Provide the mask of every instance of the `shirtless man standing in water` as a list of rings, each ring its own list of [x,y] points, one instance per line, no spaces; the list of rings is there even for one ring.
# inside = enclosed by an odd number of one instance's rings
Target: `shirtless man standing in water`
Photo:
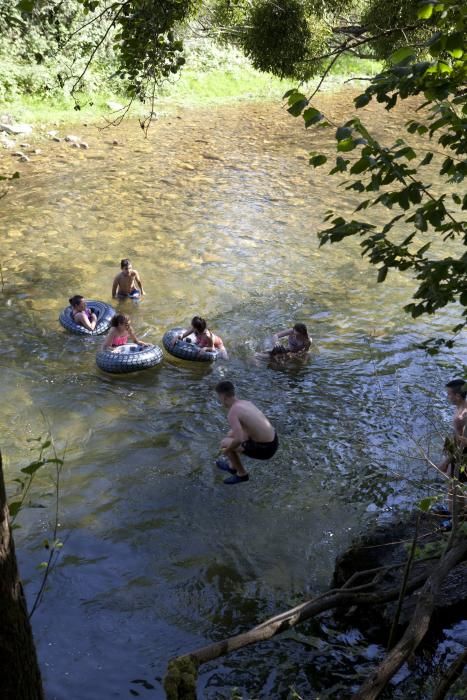
[[[145,294],[143,289],[142,282],[137,271],[132,268],[132,265],[129,259],[121,259],[121,271],[114,279],[112,287],[112,297],[138,297]]]
[[[467,383],[462,379],[457,379],[451,381],[446,384],[448,401],[456,407],[456,409],[453,421],[454,433],[452,439],[447,441],[446,456],[442,463],[439,465],[439,469],[450,477],[456,477],[462,482],[467,481],[466,467],[467,459]],[[459,469],[459,474],[455,473],[457,466]]]
[[[223,406],[228,409],[228,421],[231,428],[227,436],[222,439],[221,448],[226,456],[215,461],[218,468],[229,472],[233,475],[224,480],[224,484],[235,484],[248,481],[249,476],[242,464],[239,455],[243,454],[254,459],[267,460],[273,456],[278,448],[278,439],[276,431],[266,417],[252,402],[236,398],[234,385],[229,381],[222,381],[216,385],[216,392]]]

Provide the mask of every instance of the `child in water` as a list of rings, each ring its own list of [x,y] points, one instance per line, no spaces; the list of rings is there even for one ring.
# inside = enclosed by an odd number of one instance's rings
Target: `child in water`
[[[112,287],[112,297],[114,298],[118,297],[123,298],[128,297],[133,298],[137,298],[141,295],[145,294],[140,276],[137,271],[133,268],[130,259],[121,259],[121,271],[114,279]]]
[[[97,323],[97,315],[90,309],[87,306],[83,296],[79,295],[75,295],[68,300],[72,310],[71,313],[74,322],[91,331],[95,330]]]
[[[291,328],[278,332],[273,335],[274,347],[269,351],[265,353],[257,353],[258,357],[265,359],[287,359],[295,355],[296,357],[305,356],[311,345],[311,338],[309,337],[306,325],[302,323],[297,323]],[[287,338],[287,343],[283,345],[279,342],[281,338]]]
[[[122,346],[128,343],[129,339],[133,342],[143,347],[148,346],[148,343],[138,340],[131,325],[129,317],[124,314],[116,314],[111,321],[111,328],[104,342],[103,347],[104,350],[112,350],[117,347]]]
[[[178,336],[179,341],[190,335],[194,334],[196,338],[195,344],[200,348],[200,353],[204,353],[208,351],[216,350],[222,359],[228,359],[228,355],[223,343],[222,339],[207,328],[206,320],[198,316],[194,316],[191,321],[191,328],[186,331],[182,334]]]

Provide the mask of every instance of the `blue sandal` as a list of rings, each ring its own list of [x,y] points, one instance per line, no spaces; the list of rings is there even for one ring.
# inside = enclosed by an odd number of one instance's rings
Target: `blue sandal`
[[[249,476],[248,474],[241,476],[237,475],[239,474],[234,474],[234,475],[224,480],[224,484],[231,485],[232,485],[248,481],[249,480]]]
[[[217,459],[215,463],[218,468],[224,471],[226,471],[232,474],[232,475],[236,475],[236,470],[231,467],[229,462],[227,458],[223,457],[221,457]]]

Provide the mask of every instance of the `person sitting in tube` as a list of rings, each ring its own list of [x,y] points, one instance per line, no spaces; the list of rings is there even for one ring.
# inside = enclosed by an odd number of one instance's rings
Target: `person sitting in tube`
[[[274,345],[272,349],[263,353],[257,353],[257,357],[275,361],[283,359],[289,359],[293,357],[304,357],[311,346],[311,338],[309,337],[306,325],[302,323],[296,323],[293,327],[285,330],[276,332],[273,336]],[[287,338],[287,342],[283,344],[279,341],[283,338]]]
[[[228,359],[228,354],[221,338],[213,333],[207,326],[206,320],[198,316],[194,316],[191,321],[191,327],[186,331],[175,338],[174,343],[178,340],[183,340],[187,338],[187,342],[190,342],[191,338],[188,338],[191,334],[195,334],[195,344],[200,348],[200,353],[215,350],[222,359]]]
[[[77,324],[91,331],[95,330],[97,323],[97,316],[92,310],[87,307],[84,297],[80,295],[74,295],[68,300],[71,307],[71,313],[73,321]]]
[[[136,336],[131,325],[130,318],[124,314],[116,314],[111,321],[111,326],[103,345],[103,350],[108,350],[112,351],[116,348],[124,345],[128,343],[129,339],[134,343],[145,348],[149,344],[139,340]]]

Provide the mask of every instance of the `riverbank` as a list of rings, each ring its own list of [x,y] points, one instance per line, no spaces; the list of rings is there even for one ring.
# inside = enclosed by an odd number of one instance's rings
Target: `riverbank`
[[[251,101],[280,100],[285,92],[294,86],[293,81],[280,79],[272,75],[261,73],[252,68],[248,61],[236,51],[223,51],[222,56],[205,56],[205,65],[200,65],[198,54],[190,57],[181,75],[162,87],[155,103],[157,117],[169,115],[180,108],[232,103],[240,101]],[[38,127],[51,128],[64,124],[91,123],[117,119],[123,114],[135,118],[143,118],[148,115],[149,105],[135,102],[126,110],[128,99],[123,95],[107,89],[102,91],[79,95],[75,99],[63,92],[55,92],[48,97],[27,94],[17,95],[0,103],[0,115],[8,115],[17,123],[27,123]],[[345,58],[338,63],[321,88],[322,92],[332,92],[349,83],[355,85],[363,74],[373,75],[381,68],[377,61],[361,61]],[[317,81],[302,88],[306,91],[312,91]],[[115,109],[115,105],[120,105],[122,109]]]

